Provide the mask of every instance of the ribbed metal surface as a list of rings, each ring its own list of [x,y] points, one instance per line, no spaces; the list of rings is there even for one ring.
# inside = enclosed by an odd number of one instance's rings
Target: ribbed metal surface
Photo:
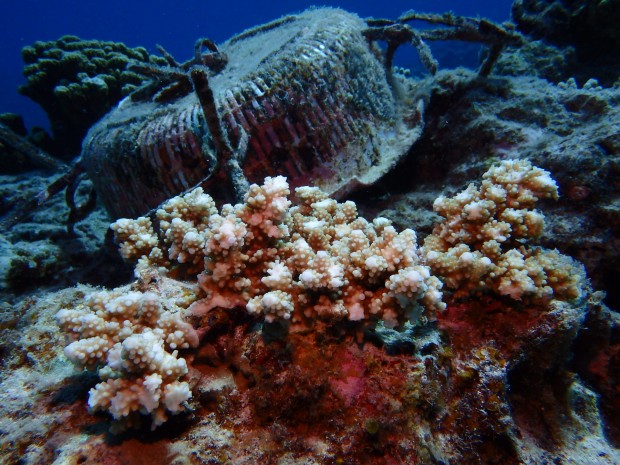
[[[374,180],[382,165],[391,165],[419,134],[420,118],[412,125],[405,125],[401,107],[394,97],[383,68],[360,33],[365,24],[358,18],[340,10],[310,10],[275,28],[223,44],[221,48],[229,57],[227,68],[210,80],[220,118],[234,148],[239,142],[242,130],[249,136],[248,150],[241,165],[249,182],[262,182],[265,176],[286,175],[292,186],[316,184],[329,192],[345,192],[356,183]],[[109,211],[115,216],[134,216],[144,213],[168,198],[192,187],[208,176],[216,162],[201,108],[195,95],[189,95],[174,102],[163,104],[126,102],[92,129],[84,145],[83,159]],[[385,144],[385,138],[390,135],[403,139],[394,147]],[[207,182],[207,189],[223,179],[219,177]]]
[[[129,118],[119,123],[107,124],[98,131],[91,130],[84,144],[83,155],[88,172],[107,208],[114,217],[126,216],[131,217],[144,213],[169,198],[199,183],[213,169],[213,161],[202,147],[203,142],[207,135],[206,126],[199,105],[190,105],[173,112],[167,112],[160,109],[152,113],[147,112],[148,118]]]

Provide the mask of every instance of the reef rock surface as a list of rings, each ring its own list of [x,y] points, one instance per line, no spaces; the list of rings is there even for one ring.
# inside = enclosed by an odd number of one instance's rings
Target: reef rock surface
[[[516,27],[534,40],[502,56],[494,75],[484,79],[465,69],[447,70],[419,81],[418,93],[425,96],[424,132],[400,165],[374,186],[352,197],[358,210],[345,207],[327,236],[315,233],[333,218],[333,200],[314,199],[319,217],[293,223],[315,245],[359,240],[341,227],[354,213],[369,220],[379,238],[390,222],[395,232],[412,229],[431,245],[439,223],[445,227],[439,265],[423,246],[407,257],[418,269],[401,272],[405,265],[387,261],[378,245],[355,266],[365,270],[363,286],[339,266],[355,259],[345,250],[330,258],[316,253],[313,269],[291,274],[304,260],[292,259],[265,239],[264,256],[283,260],[266,267],[268,276],[244,276],[248,251],[227,252],[243,234],[231,207],[201,229],[187,222],[170,221],[167,248],[160,250],[153,230],[126,229],[129,246],[146,245],[148,270],[136,282],[106,236],[109,220],[102,207],[68,233],[64,224],[67,211],[60,197],[22,223],[0,231],[0,462],[8,464],[340,464],[620,464],[620,328],[618,279],[620,275],[620,91],[617,70],[609,60],[618,56],[618,30],[608,26],[617,16],[617,2],[518,1],[512,10]],[[472,258],[494,253],[486,246],[456,253],[450,241],[469,230],[457,227],[489,213],[468,184],[477,183],[488,168],[508,159],[525,159],[549,172],[560,190],[557,202],[551,194],[529,215],[498,218],[516,229],[521,217],[533,237],[509,237],[509,282],[487,275],[474,283],[471,272],[488,272],[488,268],[471,266]],[[58,177],[59,173],[20,170],[0,177],[0,214],[9,215]],[[181,310],[203,308],[175,325],[134,324],[147,319],[146,306],[121,296],[150,295],[154,289]],[[525,260],[553,252],[582,262],[589,281],[576,261],[559,261],[570,273]],[[446,199],[474,196],[453,220],[439,217]],[[97,346],[83,343],[65,351],[66,344],[102,335],[114,323],[123,329]],[[435,299],[440,292],[445,303],[429,313],[414,311],[425,294]],[[192,243],[203,235],[221,248],[208,259]],[[244,224],[282,235],[285,231],[250,216]],[[387,294],[391,312],[373,312],[371,304]],[[364,297],[356,307],[341,297],[342,288]],[[594,55],[592,46],[604,38],[608,51]],[[176,388],[163,395],[157,376]],[[165,353],[144,346],[156,338],[163,348]],[[483,230],[503,243],[500,228]],[[442,290],[423,272],[439,274]],[[96,78],[79,77],[84,83],[102,88]],[[394,237],[389,234],[387,255],[393,259]],[[219,286],[224,264],[231,279]],[[166,373],[165,361],[174,359],[176,369]],[[237,305],[226,305],[222,299],[237,295]],[[303,255],[305,249],[291,248],[285,253]],[[116,293],[108,300],[88,297]],[[119,310],[137,312],[121,319]],[[311,301],[313,312],[302,311]]]

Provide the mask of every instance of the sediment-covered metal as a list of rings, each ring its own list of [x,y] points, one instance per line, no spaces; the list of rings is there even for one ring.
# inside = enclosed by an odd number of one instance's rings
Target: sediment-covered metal
[[[239,155],[239,163],[248,182],[261,182],[267,176],[285,174],[293,187],[313,184],[332,194],[343,194],[358,186],[372,183],[394,165],[421,134],[423,103],[413,98],[413,81],[400,76],[389,77],[378,53],[363,35],[366,24],[356,16],[337,9],[314,9],[274,22],[270,27],[260,26],[234,37],[218,48],[229,58],[226,68],[209,77],[221,123],[233,149],[248,135],[247,151]],[[113,216],[138,216],[171,197],[200,183],[210,191],[225,191],[226,176],[217,169],[220,162],[199,101],[195,92],[165,103],[126,100],[91,129],[84,143],[83,162],[107,208]]]

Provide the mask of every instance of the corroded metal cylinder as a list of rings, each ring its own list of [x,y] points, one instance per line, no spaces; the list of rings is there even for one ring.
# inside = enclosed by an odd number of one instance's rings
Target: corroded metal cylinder
[[[332,194],[341,195],[359,186],[371,184],[394,165],[421,134],[423,105],[415,99],[413,81],[386,73],[380,54],[362,35],[365,24],[359,17],[336,9],[313,9],[266,26],[253,29],[234,37],[218,48],[228,56],[226,68],[209,78],[222,126],[234,148],[246,133],[248,146],[239,162],[249,182],[262,182],[265,176],[286,175],[291,186],[316,185]],[[84,142],[82,158],[87,171],[111,215],[115,217],[140,215],[169,198],[202,183],[207,190],[219,189],[225,176],[211,176],[217,164],[217,156],[197,96],[191,93],[168,103],[125,100],[91,129]]]

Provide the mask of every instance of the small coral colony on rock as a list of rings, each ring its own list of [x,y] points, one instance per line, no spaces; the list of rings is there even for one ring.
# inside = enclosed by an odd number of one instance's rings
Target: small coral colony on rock
[[[220,45],[200,38],[191,61],[179,62],[160,46],[161,58],[111,42],[84,41],[70,36],[24,48],[28,82],[20,91],[42,105],[52,121],[52,136],[25,133],[6,115],[0,125],[1,156],[16,159],[20,165],[1,181],[36,195],[8,196],[2,220],[12,231],[1,238],[6,316],[2,321],[2,406],[0,462],[14,464],[143,463],[206,464],[620,464],[619,321],[611,280],[619,275],[620,83],[607,61],[585,53],[597,21],[620,16],[618,2],[516,2],[513,6],[513,23],[499,25],[483,19],[409,12],[397,19],[363,19],[338,9],[315,8],[248,29]],[[485,46],[479,70],[440,70],[428,43],[445,40],[479,42]],[[399,46],[414,47],[427,71],[417,78],[392,63]],[[46,234],[27,232],[45,222],[46,212],[55,218]],[[618,47],[617,28],[596,31]],[[62,269],[72,269],[70,282],[52,278]],[[39,269],[37,290],[26,284]],[[79,119],[72,110],[90,101]],[[66,188],[67,207],[55,194]],[[45,240],[49,252],[32,252]]]

